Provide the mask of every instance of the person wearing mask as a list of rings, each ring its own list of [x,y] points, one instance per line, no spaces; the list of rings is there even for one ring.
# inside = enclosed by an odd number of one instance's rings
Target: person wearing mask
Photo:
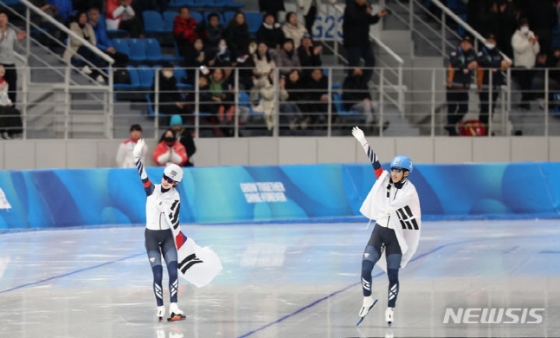
[[[531,88],[532,80],[534,73],[533,69],[536,62],[536,57],[540,50],[539,38],[529,29],[529,22],[525,19],[521,19],[519,23],[519,28],[512,37],[511,43],[514,53],[515,76],[521,88],[521,94],[522,96],[519,108],[525,110],[530,110],[530,102],[534,95],[530,92]]]
[[[469,93],[468,93],[472,80],[472,72],[477,68],[477,64],[476,60],[477,56],[475,52],[472,48],[472,41],[469,36],[465,36],[458,47],[450,53],[447,73],[446,94],[446,100],[448,109],[446,129],[450,136],[458,136],[457,125],[464,117],[468,110]]]
[[[132,124],[129,129],[130,135],[129,139],[126,140],[120,144],[116,157],[116,161],[119,168],[135,168],[136,166],[133,156],[133,150],[137,143],[142,137],[142,127],[138,124]],[[146,157],[148,153],[148,146],[144,143],[140,157],[140,158],[143,163],[146,163]]]
[[[14,106],[16,104],[17,82],[18,78],[15,63],[15,59],[14,48],[16,43],[22,40],[26,37],[26,31],[16,31],[8,25],[9,20],[7,14],[4,12],[0,11],[0,63],[5,69],[5,73],[4,78],[8,85],[8,96]]]
[[[378,23],[380,19],[389,13],[385,10],[381,10],[375,15],[371,15],[373,9],[368,5],[366,0],[348,0],[344,11],[342,28],[343,32],[343,44],[347,52],[348,66],[352,69],[360,66],[360,59],[364,59],[364,77],[369,81],[373,73],[373,67],[375,67],[375,60],[369,36],[370,29],[370,25]]]
[[[504,77],[502,72],[508,69],[511,63],[504,59],[500,52],[496,47],[496,39],[493,34],[490,34],[485,41],[484,45],[480,50],[477,56],[478,69],[477,76],[477,84],[480,103],[480,110],[479,119],[486,127],[486,131],[488,131],[489,121],[495,108],[501,86],[504,84]]]
[[[184,166],[188,159],[185,147],[181,143],[177,138],[175,131],[172,129],[167,129],[162,135],[155,149],[154,148],[153,159],[157,166],[167,166],[173,164],[180,166]]]
[[[191,133],[188,129],[183,126],[183,120],[180,115],[172,115],[170,122],[170,126],[172,130],[176,133],[176,136],[179,141],[185,148],[187,155],[187,162],[183,165],[186,167],[190,167],[194,166],[192,161],[192,157],[196,151],[196,147]]]
[[[213,67],[224,67],[231,64],[232,60],[232,56],[227,43],[225,39],[221,39],[218,45],[218,48],[212,51],[209,57],[208,62],[208,66]]]
[[[282,49],[278,53],[276,61],[276,65],[280,70],[281,74],[286,75],[292,70],[295,69],[301,70],[301,65],[298,54],[294,48],[294,42],[289,38],[284,41]]]
[[[68,46],[62,58],[69,63],[73,57],[81,57],[86,61],[90,62],[95,67],[91,68],[88,63],[82,68],[82,72],[100,83],[106,83],[105,79],[101,74],[100,70],[106,65],[105,61],[102,59],[90,49],[84,45],[83,46],[81,41],[70,36]],[[70,29],[77,35],[88,41],[96,47],[97,43],[95,33],[92,26],[87,21],[87,16],[85,12],[81,12],[76,15],[76,20],[70,24]]]
[[[309,34],[305,26],[299,23],[297,13],[293,12],[288,12],[286,15],[286,21],[282,28],[284,35],[286,39],[290,39],[293,41],[295,50],[299,47],[301,40],[305,34]]]

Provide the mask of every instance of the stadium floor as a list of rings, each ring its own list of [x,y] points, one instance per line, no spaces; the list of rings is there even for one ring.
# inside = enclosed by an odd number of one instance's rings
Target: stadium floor
[[[203,246],[210,245],[221,258],[224,269],[211,285],[199,289],[182,280],[179,292],[179,304],[188,317],[184,322],[158,323],[155,317],[155,302],[151,287],[151,270],[143,248],[143,227],[52,230],[0,234],[0,337],[140,337],[169,338],[192,337],[411,337],[551,337],[560,335],[560,229],[558,220],[522,220],[515,221],[424,222],[419,249],[411,262],[400,274],[400,290],[393,327],[389,329],[383,321],[387,298],[387,280],[377,267],[374,271],[373,290],[380,301],[360,326],[356,327],[361,300],[360,273],[362,252],[372,230],[359,223],[239,225],[182,225],[183,231]],[[493,324],[469,323],[479,321],[482,309],[511,311]]]

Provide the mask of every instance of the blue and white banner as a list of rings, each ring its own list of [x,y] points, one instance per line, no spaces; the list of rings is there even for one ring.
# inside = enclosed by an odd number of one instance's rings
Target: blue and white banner
[[[315,165],[272,166],[243,166],[196,168],[186,168],[183,181],[178,187],[182,199],[180,217],[181,223],[206,223],[260,221],[264,222],[292,220],[313,221],[337,218],[360,217],[359,209],[374,181],[374,174],[369,164],[321,164]],[[0,171],[0,229],[23,229],[114,224],[143,224],[145,220],[145,194],[139,177],[135,169],[77,169],[68,170]],[[560,217],[560,163],[514,163],[510,164],[429,165],[417,165],[410,178],[417,188],[421,202],[423,219],[527,218],[544,217]],[[155,182],[159,182],[163,168],[147,168],[148,175]]]

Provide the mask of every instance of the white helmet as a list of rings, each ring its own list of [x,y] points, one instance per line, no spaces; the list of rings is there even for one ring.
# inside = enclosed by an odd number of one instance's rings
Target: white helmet
[[[164,168],[164,175],[172,179],[177,182],[181,182],[183,178],[183,169],[179,166],[175,164],[171,164]]]

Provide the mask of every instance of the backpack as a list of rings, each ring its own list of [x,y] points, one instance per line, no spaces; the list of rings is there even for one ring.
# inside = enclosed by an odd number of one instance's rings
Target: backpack
[[[119,68],[121,69],[116,69],[114,72],[114,79],[113,77],[114,84],[131,84],[131,80],[129,71],[125,68]]]

